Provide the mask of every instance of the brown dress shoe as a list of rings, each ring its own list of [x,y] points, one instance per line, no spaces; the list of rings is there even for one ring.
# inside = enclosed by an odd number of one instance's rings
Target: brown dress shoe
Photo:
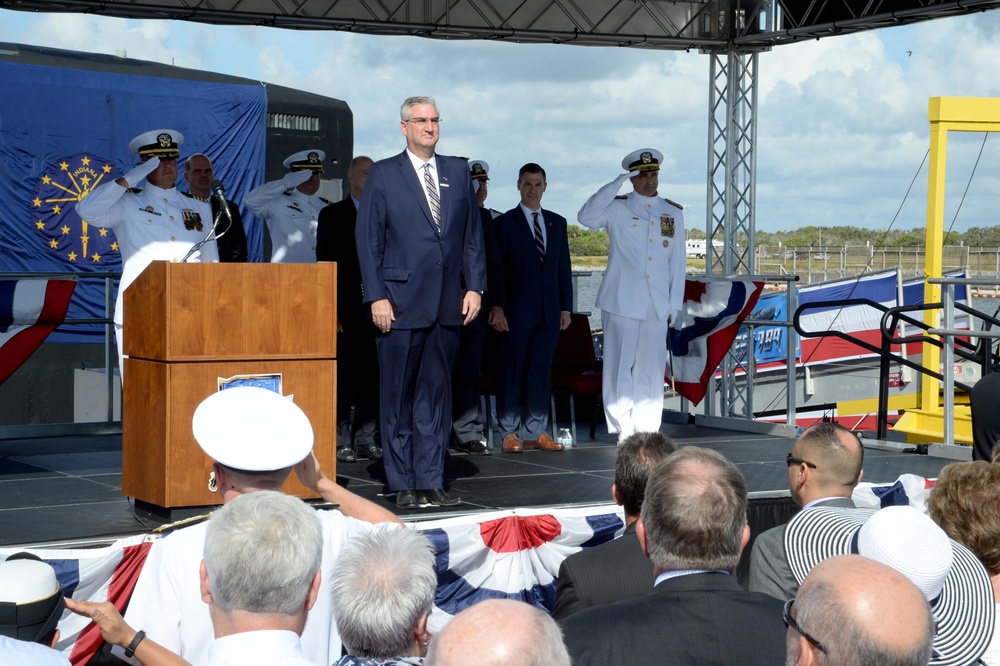
[[[530,446],[545,451],[559,451],[564,450],[565,446],[561,443],[555,442],[547,433],[543,432],[537,440],[527,440],[523,443],[526,447]]]
[[[523,449],[520,442],[517,434],[513,433],[509,433],[503,437],[501,450],[505,453],[522,453]]]

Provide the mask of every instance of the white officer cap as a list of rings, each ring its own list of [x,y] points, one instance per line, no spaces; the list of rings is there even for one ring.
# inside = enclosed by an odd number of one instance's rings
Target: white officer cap
[[[170,129],[159,129],[146,132],[132,139],[129,144],[129,151],[145,157],[175,158],[179,157],[179,148],[184,142],[184,135],[177,131]]]
[[[658,171],[663,160],[663,156],[660,151],[650,148],[641,148],[631,153],[624,158],[622,162],[622,166],[625,171]]]
[[[324,163],[326,156],[324,151],[317,149],[311,149],[298,152],[291,155],[284,160],[283,166],[292,171],[303,170],[307,169],[322,173],[324,169],[323,163]]]
[[[63,596],[53,567],[29,552],[12,555],[0,565],[0,634],[16,639],[37,642],[46,639],[56,627],[63,610]]]
[[[314,440],[313,428],[304,412],[289,399],[267,389],[256,387],[240,386],[219,391],[206,398],[195,411],[192,424],[195,439],[208,456],[224,466],[243,471],[274,471],[290,467],[306,458],[312,449]]]
[[[488,174],[489,170],[489,166],[485,161],[479,160],[470,161],[470,171],[472,180],[489,180]]]

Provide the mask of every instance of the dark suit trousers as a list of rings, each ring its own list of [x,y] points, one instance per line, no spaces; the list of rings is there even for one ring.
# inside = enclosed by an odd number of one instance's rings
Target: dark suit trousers
[[[351,328],[338,334],[337,389],[337,447],[354,445],[365,448],[375,443],[375,433],[378,414],[379,388],[379,368],[376,350],[376,339],[377,329],[368,321],[359,321]],[[350,411],[354,407],[353,427]]]
[[[469,326],[463,326],[460,333],[460,345],[454,369],[452,386],[453,416],[452,431],[456,444],[465,444],[481,440],[484,436],[483,420],[480,415],[480,380],[483,348],[486,332],[484,328],[473,328]]]
[[[443,487],[444,459],[451,423],[451,375],[459,343],[459,327],[435,324],[427,329],[393,329],[376,339],[380,372],[380,416],[385,470],[389,491],[437,489]]]
[[[560,330],[538,326],[532,329],[513,329],[499,334],[497,362],[497,411],[501,435],[516,433],[525,440],[535,440],[546,429],[551,395],[551,368]]]

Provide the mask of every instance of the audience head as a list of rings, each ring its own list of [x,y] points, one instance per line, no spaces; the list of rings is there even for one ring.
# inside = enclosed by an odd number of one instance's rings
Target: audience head
[[[425,666],[464,666],[468,664],[479,666],[507,666],[511,664],[522,666],[570,666],[570,659],[564,644],[560,628],[548,614],[526,603],[507,599],[496,599],[481,602],[457,614],[432,641]]]
[[[898,666],[924,666],[931,659],[934,625],[928,604],[918,588],[904,575],[884,564],[856,555],[842,555],[826,559],[811,570],[800,587],[793,603],[786,606],[787,642],[786,662],[788,666],[818,664],[880,664]]]
[[[951,463],[942,469],[928,500],[927,505],[931,518],[953,539],[964,545],[976,555],[992,577],[1000,576],[1000,465],[983,461]]]
[[[244,493],[260,490],[279,490],[295,464],[305,459],[313,448],[313,430],[304,412],[289,399],[267,389],[255,387],[236,387],[214,393],[204,400],[195,411],[192,424],[194,437],[202,449],[214,462],[209,487],[220,492],[224,502]]]
[[[826,507],[816,507],[800,512],[789,521],[785,531],[785,542],[789,566],[794,577],[801,584],[811,570],[830,557],[854,553],[888,566],[901,573],[915,585],[929,605],[936,623],[931,664],[938,666],[963,666],[976,662],[990,643],[995,614],[995,603],[991,581],[985,569],[972,552],[946,535],[926,514],[910,506],[890,506],[879,510]]]
[[[322,528],[314,510],[298,499],[279,492],[261,491],[236,497],[214,513],[207,526],[202,567],[202,596],[211,606],[218,636],[219,626],[218,612],[224,615],[246,614],[271,616],[280,624],[288,624],[300,633],[318,590],[323,544]]]
[[[615,480],[611,491],[616,502],[624,508],[626,518],[637,518],[641,510],[647,482],[650,472],[668,455],[677,450],[673,440],[660,432],[637,432],[625,439],[618,447],[615,469]]]
[[[24,641],[37,643],[50,647],[55,646],[59,636],[57,625],[64,607],[63,593],[52,566],[30,553],[24,552],[11,555],[0,564],[0,635]]]
[[[637,533],[656,572],[687,569],[734,570],[750,534],[746,519],[747,495],[745,479],[733,463],[715,451],[696,447],[685,447],[666,457],[652,472],[648,480]]]
[[[800,507],[813,500],[828,497],[850,497],[854,488],[861,479],[863,463],[863,448],[857,436],[839,424],[831,422],[819,422],[807,429],[795,443],[788,457],[788,473],[789,487],[793,498]]]
[[[350,655],[370,659],[390,659],[408,656],[422,656],[430,637],[426,629],[427,618],[432,609],[437,583],[434,567],[435,556],[431,542],[420,532],[410,529],[376,530],[353,539],[344,547],[337,559],[331,581],[333,611],[341,638]]]
[[[991,462],[995,463],[1000,462],[1000,439],[994,445],[991,454]]]

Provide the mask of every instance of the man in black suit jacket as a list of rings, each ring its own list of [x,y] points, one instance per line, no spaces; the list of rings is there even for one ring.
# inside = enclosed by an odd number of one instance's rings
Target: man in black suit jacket
[[[586,608],[646,595],[653,588],[653,563],[645,556],[636,533],[636,522],[639,516],[649,474],[667,456],[675,451],[676,446],[672,439],[659,432],[645,433],[630,434],[618,447],[612,496],[618,505],[623,506],[625,518],[625,531],[619,538],[581,551],[570,556],[561,563],[557,583],[555,607],[552,616],[559,621]]]
[[[358,213],[357,244],[365,301],[371,304],[372,320],[381,334],[377,340],[380,374],[380,419],[388,490],[396,494],[396,507],[409,509],[424,505],[455,506],[462,501],[444,492],[444,460],[450,429],[451,401],[451,377],[461,329],[477,316],[486,282],[482,229],[466,159],[436,155],[435,149],[439,136],[440,117],[434,99],[414,96],[402,103],[400,128],[407,141],[406,151],[376,163],[370,168]]]
[[[338,264],[337,283],[338,342],[337,387],[337,460],[343,462],[352,462],[359,456],[374,460],[382,459],[382,451],[375,439],[379,389],[378,378],[378,365],[375,342],[377,331],[371,321],[370,308],[364,303],[355,233],[357,213],[369,169],[374,162],[366,156],[357,156],[351,162],[346,176],[352,192],[342,200],[326,207],[318,215],[316,261],[332,261]],[[351,417],[352,405],[354,409],[353,428]]]
[[[497,363],[497,411],[504,453],[520,453],[523,445],[556,452],[565,448],[546,433],[551,392],[551,367],[560,331],[569,327],[572,304],[572,284],[566,219],[541,207],[541,198],[547,186],[545,172],[539,164],[529,163],[520,168],[517,184],[522,203],[496,220],[495,227],[496,244],[490,273],[493,304],[490,310],[489,324],[499,332]]]
[[[655,587],[647,596],[583,610],[562,622],[567,646],[576,666],[596,664],[676,664],[768,666],[784,663],[786,630],[782,618],[783,603],[764,594],[742,591],[733,574],[750,534],[746,520],[747,496],[745,479],[734,464],[715,451],[688,446],[666,457],[649,477],[637,530],[640,543],[654,565]]]
[[[857,436],[839,424],[819,421],[801,435],[786,458],[790,492],[795,503],[804,510],[819,506],[856,508],[851,495],[863,476],[863,448]],[[753,543],[750,553],[749,589],[784,600],[794,597],[799,586],[790,568],[784,542],[786,523],[762,532]]]
[[[233,201],[227,200],[228,216],[223,212],[220,218],[220,204],[217,198],[212,196],[211,189],[214,178],[214,169],[211,160],[203,154],[197,153],[190,156],[185,162],[184,178],[188,184],[186,195],[204,202],[210,202],[213,220],[219,219],[217,230],[218,237],[216,241],[220,262],[247,262],[248,256],[247,239],[239,208]]]

